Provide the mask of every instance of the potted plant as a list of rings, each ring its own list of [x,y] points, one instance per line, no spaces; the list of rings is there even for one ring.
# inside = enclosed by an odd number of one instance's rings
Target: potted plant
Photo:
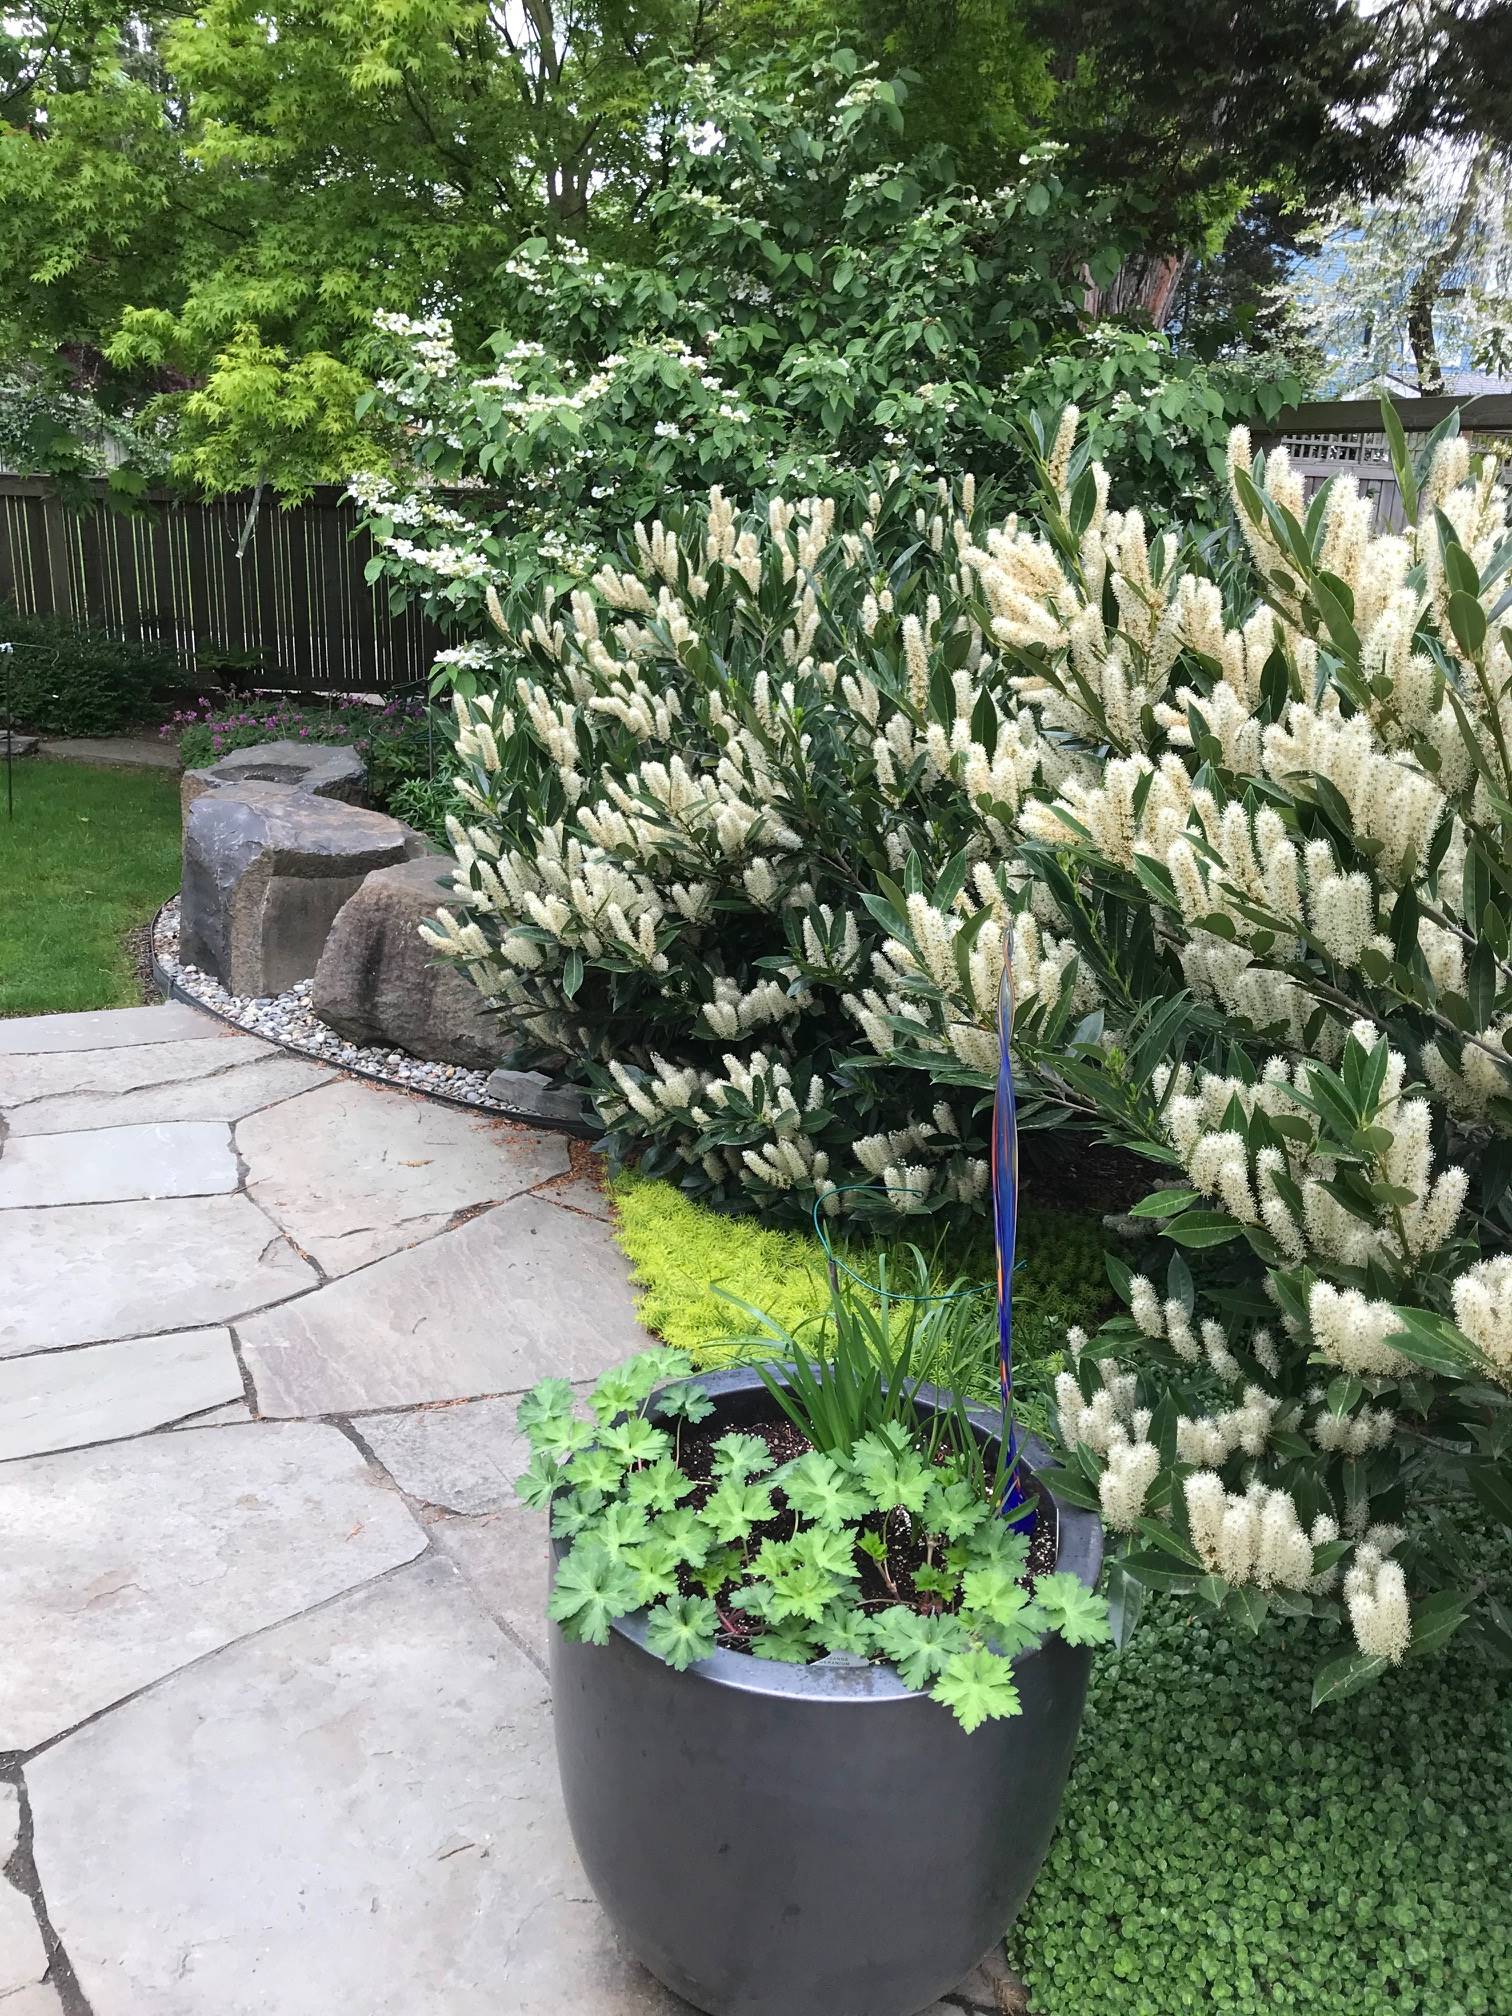
[[[585,1421],[564,1381],[538,1385],[519,1410],[534,1453],[520,1495],[550,1510],[555,1573],[551,1664],[559,1763],[572,1832],[592,1885],[627,1944],[666,1985],[712,2016],[910,2016],[953,1988],[1012,1921],[1048,1848],[1081,1717],[1092,1643],[1107,1637],[1097,1518],[1055,1498],[1033,1475],[1045,1452],[1003,1433],[1003,1418],[930,1381],[969,1333],[981,1367],[982,1324],[838,1294],[819,1354],[788,1338],[786,1362],[695,1376],[684,1353],[653,1349],[599,1380]]]

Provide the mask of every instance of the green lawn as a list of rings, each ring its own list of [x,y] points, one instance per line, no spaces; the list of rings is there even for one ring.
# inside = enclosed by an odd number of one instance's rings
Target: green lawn
[[[32,758],[14,764],[14,819],[5,817],[3,765],[0,769],[0,1017],[130,1005],[141,999],[133,965],[122,938],[177,889],[179,877],[178,777],[167,772],[86,766]]]

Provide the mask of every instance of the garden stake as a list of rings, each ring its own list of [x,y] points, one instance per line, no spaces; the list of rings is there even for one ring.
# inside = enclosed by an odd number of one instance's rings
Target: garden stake
[[[1014,1527],[1031,1525],[1034,1511],[1026,1502],[1018,1477],[1018,1450],[1012,1398],[1012,1280],[1015,1258],[1018,1187],[1018,1147],[1010,1049],[1014,1005],[1010,959],[1005,956],[998,999],[999,1066],[993,1113],[991,1164],[994,1230],[997,1265],[997,1297],[1003,1432],[1008,1478],[1002,1513]]]

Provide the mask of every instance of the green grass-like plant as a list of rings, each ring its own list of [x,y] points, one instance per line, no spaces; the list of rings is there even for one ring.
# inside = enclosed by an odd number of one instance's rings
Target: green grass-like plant
[[[14,819],[7,820],[0,800],[0,1015],[27,1015],[130,1005],[140,1000],[138,980],[123,936],[175,892],[179,881],[179,812],[177,779],[167,772],[86,766],[31,757],[14,765]]]

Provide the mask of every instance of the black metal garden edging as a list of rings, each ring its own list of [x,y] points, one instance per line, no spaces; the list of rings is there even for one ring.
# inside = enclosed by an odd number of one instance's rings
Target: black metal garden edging
[[[497,1118],[578,1139],[594,1139],[593,1135],[564,1121],[500,1104],[487,1106],[417,1083],[400,1081],[349,1062],[329,1058],[261,1030],[251,1029],[218,1007],[202,999],[175,977],[159,959],[156,948],[157,929],[166,909],[175,896],[159,907],[149,928],[149,955],[153,982],[165,999],[198,1009],[240,1033],[256,1037],[291,1056],[303,1058],[342,1073],[391,1090],[413,1094],[470,1114]]]

